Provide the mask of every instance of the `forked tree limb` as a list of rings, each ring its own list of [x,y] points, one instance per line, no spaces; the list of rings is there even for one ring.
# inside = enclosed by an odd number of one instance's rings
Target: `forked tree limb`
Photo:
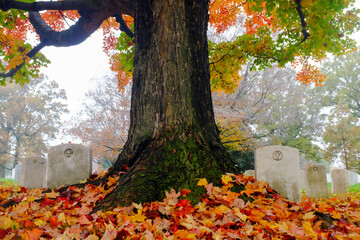
[[[74,0],[52,1],[46,1],[29,3],[12,0],[0,0],[0,8],[2,11],[6,11],[10,9],[15,9],[29,11],[29,19],[36,32],[40,37],[40,43],[25,56],[28,58],[33,58],[42,48],[46,46],[66,47],[79,44],[84,41],[101,26],[102,22],[109,17],[114,16],[118,16],[117,19],[121,25],[119,29],[125,32],[130,36],[134,36],[130,29],[126,25],[124,20],[120,14],[134,15],[135,7],[135,1],[131,0],[120,0],[116,1],[112,0],[105,0],[101,1],[97,0]],[[66,30],[58,32],[54,30],[44,22],[39,12],[43,10],[78,10],[81,16],[77,22]],[[25,64],[23,63],[5,73],[0,73],[0,77],[12,77]]]
[[[96,12],[112,12],[111,15],[123,13],[134,17],[135,7],[135,1],[131,0],[119,0],[115,1],[111,0],[105,0],[101,1],[97,0],[74,0],[52,1],[45,1],[29,3],[12,0],[0,0],[0,9],[4,11],[11,9],[15,9],[27,11],[32,11],[55,10],[74,10]],[[105,10],[105,6],[110,6],[108,7]]]
[[[102,23],[108,16],[100,14],[92,14],[92,16],[81,16],[76,23],[66,30],[58,32],[54,30],[49,26],[45,22],[41,17],[39,12],[29,12],[29,19],[31,23],[35,29],[36,33],[40,36],[40,41],[47,46],[66,47],[75,45],[79,44],[84,41],[94,32],[99,28]]]

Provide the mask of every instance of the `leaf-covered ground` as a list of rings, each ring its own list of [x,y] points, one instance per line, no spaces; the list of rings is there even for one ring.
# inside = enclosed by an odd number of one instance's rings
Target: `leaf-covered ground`
[[[136,204],[106,212],[92,212],[95,203],[102,198],[115,187],[117,178],[111,178],[106,186],[99,186],[87,185],[83,188],[74,187],[45,193],[37,189],[31,190],[16,186],[0,186],[0,239],[86,239],[90,240],[105,239],[218,239],[360,239],[360,196],[353,193],[347,195],[318,200],[304,198],[302,202],[297,204],[289,201],[274,192],[266,183],[255,181],[253,177],[229,174],[222,177],[223,187],[215,187],[204,179],[199,179],[198,185],[207,189],[198,203],[194,207],[186,197],[190,190],[170,191],[162,202]],[[246,189],[238,193],[228,190],[237,185],[243,185]]]

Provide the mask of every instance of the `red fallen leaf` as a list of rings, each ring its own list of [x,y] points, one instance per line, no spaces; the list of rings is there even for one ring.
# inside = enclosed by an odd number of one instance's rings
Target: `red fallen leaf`
[[[181,199],[183,200],[179,200],[179,201],[176,205],[176,207],[186,206],[190,204],[190,200],[186,199]]]
[[[45,198],[41,204],[42,207],[44,207],[48,205],[54,205],[55,204],[55,200],[50,199],[46,198]]]
[[[29,228],[33,228],[35,225],[32,221],[28,220],[27,219],[24,223],[24,227]]]
[[[187,195],[188,194],[192,191],[187,189],[182,189],[181,192],[181,196],[182,196],[186,197]]]
[[[60,224],[57,219],[56,217],[51,217],[50,220],[49,220],[52,227],[58,226]]]
[[[10,228],[6,228],[8,229],[2,230],[0,227],[0,239],[4,239],[6,235],[7,235],[13,230]]]
[[[39,239],[42,234],[43,234],[44,230],[41,230],[37,228],[32,229],[31,231],[27,232],[28,236],[30,240],[35,240]]]

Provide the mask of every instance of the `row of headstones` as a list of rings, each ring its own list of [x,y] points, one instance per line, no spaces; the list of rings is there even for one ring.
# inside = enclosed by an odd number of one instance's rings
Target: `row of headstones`
[[[16,165],[15,168],[14,181],[27,188],[57,188],[62,186],[80,183],[81,181],[86,179],[91,175],[92,169],[92,154],[90,148],[80,144],[67,143],[55,146],[49,148],[48,155],[48,160],[41,157],[31,157],[22,160],[21,164]]]
[[[317,165],[308,166],[303,170],[303,174],[305,185],[301,183],[301,173],[300,168],[299,153],[298,149],[279,145],[275,145],[273,146],[267,146],[259,148],[255,151],[255,170],[249,170],[245,172],[246,175],[253,176],[258,180],[268,182],[272,188],[285,197],[292,201],[301,201],[301,188],[305,186],[306,192],[308,197],[317,198],[325,198],[329,197],[328,187],[325,166]],[[332,188],[332,192],[337,194],[346,193],[349,186],[357,183],[357,174],[343,169],[331,169]]]

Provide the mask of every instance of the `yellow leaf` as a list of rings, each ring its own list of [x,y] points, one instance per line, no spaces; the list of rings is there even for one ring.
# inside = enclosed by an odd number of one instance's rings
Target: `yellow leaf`
[[[199,186],[203,186],[208,185],[208,183],[206,179],[204,178],[201,179],[200,178],[197,184]]]
[[[304,214],[303,219],[305,220],[309,220],[314,218],[315,217],[314,212],[306,212],[308,213]]]
[[[303,224],[303,226],[305,230],[306,234],[307,234],[313,238],[315,239],[317,238],[317,234],[313,231],[311,224],[309,221],[305,221]]]
[[[51,193],[46,193],[46,197],[49,198],[57,198],[59,195],[59,193],[58,193],[53,190],[52,191]]]
[[[66,222],[66,218],[64,212],[61,212],[58,216],[57,218],[59,222],[67,223]]]
[[[339,212],[334,212],[333,214],[332,212],[332,217],[336,219],[340,219],[342,216],[343,215]]]
[[[34,221],[35,225],[39,227],[41,227],[45,225],[47,223],[41,219],[37,219],[35,220]]]
[[[137,214],[131,218],[134,222],[141,222],[145,221],[145,220],[147,217],[141,214]]]
[[[224,185],[226,185],[230,182],[232,181],[232,177],[228,175],[223,175],[221,179]]]
[[[133,203],[133,205],[136,209],[141,210],[143,209],[141,202],[140,204]]]
[[[99,237],[94,234],[93,234],[91,235],[90,235],[86,238],[83,240],[99,240]]]
[[[222,215],[221,216],[225,213],[227,213],[230,209],[227,207],[223,205],[221,205],[219,206],[214,209],[214,213],[218,215]]]
[[[1,219],[0,217],[0,227],[5,230],[6,229],[10,228],[14,228],[15,226],[15,224],[11,218],[6,217],[2,217]]]
[[[192,233],[190,233],[186,230],[180,230],[176,231],[174,235],[179,238],[182,239],[197,239],[196,234]]]
[[[248,218],[247,215],[243,214],[244,213],[241,213],[239,209],[235,209],[235,215],[239,217],[243,222],[246,222],[247,218]]]
[[[35,199],[35,196],[31,196],[29,197],[24,201],[28,202],[32,202],[35,201],[36,197]]]

